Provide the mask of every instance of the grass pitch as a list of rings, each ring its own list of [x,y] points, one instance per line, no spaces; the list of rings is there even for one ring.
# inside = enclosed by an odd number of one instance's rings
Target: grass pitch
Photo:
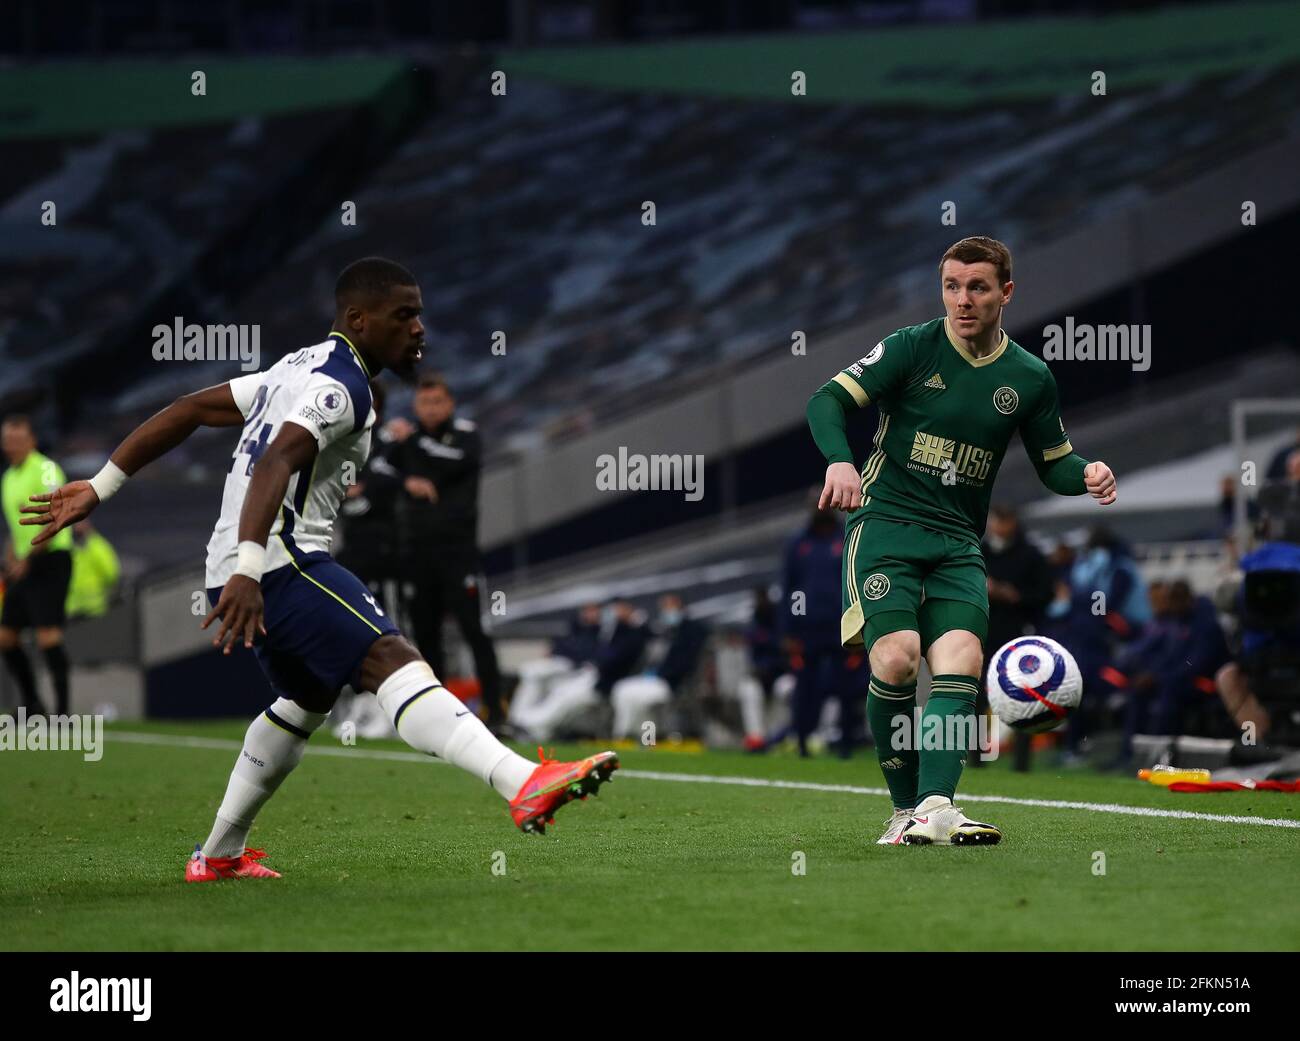
[[[109,736],[102,761],[88,764],[77,752],[0,752],[0,948],[12,950],[650,949],[1067,950],[1294,950],[1300,947],[1300,905],[1293,899],[1300,829],[1254,822],[1300,817],[1300,797],[1275,793],[1174,794],[1130,779],[1048,769],[1017,775],[1003,762],[965,774],[960,795],[1107,804],[1248,818],[1235,822],[967,800],[967,813],[1000,825],[1006,837],[997,848],[875,847],[889,804],[885,796],[819,786],[884,787],[872,754],[848,761],[639,748],[621,753],[624,767],[599,797],[564,808],[545,837],[525,837],[512,826],[501,800],[475,778],[412,754],[400,743],[366,742],[350,750],[320,732],[303,762],[259,818],[250,838],[284,879],[187,886],[181,879],[187,853],[206,836],[246,722],[214,724],[134,724],[117,727],[164,743]],[[806,788],[737,783],[738,779],[803,783]],[[197,746],[173,745],[182,735],[203,739]],[[559,746],[556,754],[569,759],[580,749]]]

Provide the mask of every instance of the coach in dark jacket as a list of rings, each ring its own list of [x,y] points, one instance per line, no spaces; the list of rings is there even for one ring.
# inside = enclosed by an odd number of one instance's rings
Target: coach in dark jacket
[[[1054,575],[1050,564],[1042,553],[1024,537],[1015,508],[1005,504],[994,504],[990,510],[985,537],[982,546],[986,566],[989,606],[988,632],[985,647],[986,655],[992,655],[1010,640],[1039,629],[1054,592]],[[1016,735],[1014,749],[1017,769],[1028,769],[1030,742],[1025,735]],[[981,682],[977,706],[982,713],[987,707],[987,694]],[[967,764],[977,767],[983,765],[982,753],[975,749],[970,756]]]
[[[422,654],[441,679],[447,676],[442,634],[443,616],[450,612],[472,652],[490,727],[498,728],[505,722],[500,693],[500,675],[494,646],[482,627],[482,581],[477,543],[478,493],[482,451],[476,424],[455,416],[455,401],[445,381],[434,374],[420,378],[413,402],[418,424],[386,456],[403,478],[403,521],[409,546],[414,594],[410,605],[413,634]]]
[[[1025,538],[1015,511],[1011,506],[995,504],[990,511],[986,534],[982,546],[986,565],[989,602],[989,624],[986,648],[990,654],[1010,640],[1037,628],[1053,595],[1053,578],[1050,566],[1042,553]]]
[[[340,563],[367,584],[374,594],[382,599],[387,610],[395,610],[396,605],[383,598],[384,582],[398,578],[405,548],[399,542],[397,518],[398,501],[402,494],[402,477],[387,457],[396,442],[394,436],[383,428],[386,393],[381,382],[371,381],[373,406],[377,415],[370,456],[354,483],[350,484],[340,510],[343,532],[343,547],[337,558]]]

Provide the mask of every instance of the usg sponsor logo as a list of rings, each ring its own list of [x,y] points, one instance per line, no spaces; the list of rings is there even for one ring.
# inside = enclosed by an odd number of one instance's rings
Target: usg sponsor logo
[[[910,451],[908,468],[941,476],[946,472],[951,473],[955,483],[982,486],[988,478],[994,456],[993,451],[923,431],[917,431]]]
[[[649,491],[669,490],[683,492],[685,501],[698,502],[703,497],[703,471],[704,463],[702,455],[630,453],[625,446],[619,446],[617,455],[606,453],[596,458],[596,486],[598,490]]]
[[[141,1022],[149,1020],[151,1015],[151,978],[83,978],[74,970],[68,978],[55,978],[51,983],[50,1009],[55,1012],[130,1012],[134,1021]]]

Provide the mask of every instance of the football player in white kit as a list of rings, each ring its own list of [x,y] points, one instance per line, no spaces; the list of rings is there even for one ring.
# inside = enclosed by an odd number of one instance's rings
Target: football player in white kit
[[[424,346],[421,293],[411,272],[391,261],[371,257],[352,263],[337,279],[335,321],[327,339],[289,354],[267,370],[183,396],[139,426],[119,445],[98,475],[32,498],[22,523],[43,525],[35,545],[85,517],[143,466],[180,444],[200,426],[242,427],[224,490],[221,513],[207,547],[206,584],[213,610],[201,626],[221,620],[213,643],[228,655],[237,642],[254,651],[276,699],[249,727],[210,835],[187,864],[186,881],[280,877],[260,862],[263,854],[244,845],[255,816],[301,759],[308,738],[323,723],[343,685],[373,692],[404,742],[476,774],[508,800],[513,821],[524,831],[541,833],[561,805],[594,792],[619,765],[615,753],[606,751],[576,762],[531,762],[506,747],[447,689],[377,604],[363,583],[329,557],[332,528],[346,488],[367,461],[374,418],[369,381],[385,368],[408,376],[420,360]]]

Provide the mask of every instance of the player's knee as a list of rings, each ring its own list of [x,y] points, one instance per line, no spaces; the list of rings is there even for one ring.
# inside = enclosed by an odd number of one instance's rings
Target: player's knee
[[[17,630],[9,628],[0,628],[0,651],[6,651],[17,647],[19,642],[19,635]]]
[[[379,638],[372,645],[361,667],[358,678],[360,689],[376,693],[386,678],[399,669],[413,662],[424,661],[419,652],[404,636],[391,634]]]
[[[919,639],[916,633],[892,633],[878,638],[872,646],[869,657],[872,674],[885,683],[905,685],[915,680],[919,668],[920,654]]]
[[[956,629],[945,632],[934,641],[926,655],[934,674],[980,675],[983,665],[983,646],[979,636],[970,631]]]
[[[322,692],[310,694],[297,694],[291,700],[308,713],[327,714],[331,712],[338,697],[337,693]]]

